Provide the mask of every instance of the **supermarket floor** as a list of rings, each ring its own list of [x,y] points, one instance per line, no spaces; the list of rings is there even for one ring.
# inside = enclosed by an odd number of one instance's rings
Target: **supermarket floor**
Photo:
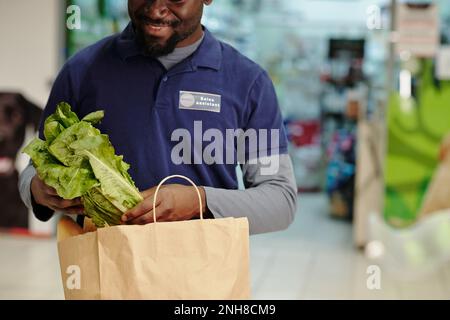
[[[285,232],[254,236],[251,239],[251,266],[253,298],[258,299],[450,299],[450,268],[444,268],[434,274],[413,282],[407,282],[390,279],[387,275],[382,274],[380,290],[369,290],[366,285],[367,275],[366,271],[370,262],[353,246],[351,225],[347,222],[331,219],[328,214],[326,198],[321,194],[301,196],[299,212],[293,225]],[[55,241],[30,239],[0,235],[0,299],[64,299],[59,276],[59,271]]]

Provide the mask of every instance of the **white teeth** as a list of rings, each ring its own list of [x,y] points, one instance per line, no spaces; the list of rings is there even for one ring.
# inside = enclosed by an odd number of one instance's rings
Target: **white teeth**
[[[156,25],[149,23],[147,23],[147,25],[152,27],[153,28],[158,29],[156,30],[160,30],[164,27],[166,27],[161,25]]]

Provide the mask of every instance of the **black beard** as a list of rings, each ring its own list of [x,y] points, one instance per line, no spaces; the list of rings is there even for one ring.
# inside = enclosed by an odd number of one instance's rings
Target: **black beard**
[[[155,58],[167,55],[172,52],[173,52],[177,44],[180,40],[178,34],[174,33],[167,41],[163,46],[157,42],[157,38],[143,34],[138,28],[137,36],[137,40],[140,46],[142,47],[144,55]]]
[[[178,43],[186,39],[195,32],[196,27],[195,26],[181,34],[175,31],[173,34],[163,45],[157,42],[157,38],[146,34],[139,27],[135,28],[137,41],[140,46],[143,50],[144,55],[154,58],[156,58],[170,54],[174,51]]]

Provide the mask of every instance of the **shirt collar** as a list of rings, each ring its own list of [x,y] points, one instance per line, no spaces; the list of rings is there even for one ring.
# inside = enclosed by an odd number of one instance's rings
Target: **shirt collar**
[[[191,61],[193,68],[202,67],[211,68],[215,70],[219,70],[221,66],[222,56],[222,52],[220,43],[204,26],[204,39],[198,48],[192,56]],[[135,39],[135,33],[131,21],[119,36],[117,42],[117,49],[122,59],[126,59],[135,56],[142,55],[142,51]]]
[[[222,52],[220,42],[204,27],[203,27],[205,35],[203,40],[199,47],[193,55],[191,60],[193,67],[203,67],[210,68],[216,70],[220,70],[222,59]]]
[[[120,55],[123,60],[132,57],[142,54],[142,51],[135,39],[135,32],[133,28],[131,21],[122,32],[119,36],[116,43],[118,51]]]

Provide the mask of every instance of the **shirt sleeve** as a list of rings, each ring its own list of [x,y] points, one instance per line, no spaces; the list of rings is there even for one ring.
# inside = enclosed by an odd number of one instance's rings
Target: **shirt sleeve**
[[[264,173],[264,166],[259,161],[255,164],[251,164],[247,163],[242,166],[245,186],[247,190],[231,190],[208,187],[204,187],[206,196],[207,208],[215,218],[232,217],[247,217],[249,221],[250,234],[256,234],[277,231],[285,229],[291,224],[294,219],[297,206],[297,188],[291,160],[288,154],[270,156],[273,161],[278,161],[280,167],[274,173],[269,175]]]
[[[76,91],[73,86],[73,80],[71,76],[70,69],[70,65],[66,63],[58,75],[53,84],[47,103],[41,116],[39,127],[39,136],[42,140],[44,137],[43,132],[45,119],[49,116],[55,112],[57,104],[61,102],[66,102],[70,104],[73,110],[77,109]]]
[[[257,143],[249,143],[249,139],[245,140],[245,162],[252,159],[261,158],[275,154],[287,154],[287,139],[280,109],[274,86],[267,72],[263,70],[255,80],[251,88],[247,97],[245,117],[246,121],[243,125],[244,132],[250,137],[252,132],[256,134],[257,138]]]

